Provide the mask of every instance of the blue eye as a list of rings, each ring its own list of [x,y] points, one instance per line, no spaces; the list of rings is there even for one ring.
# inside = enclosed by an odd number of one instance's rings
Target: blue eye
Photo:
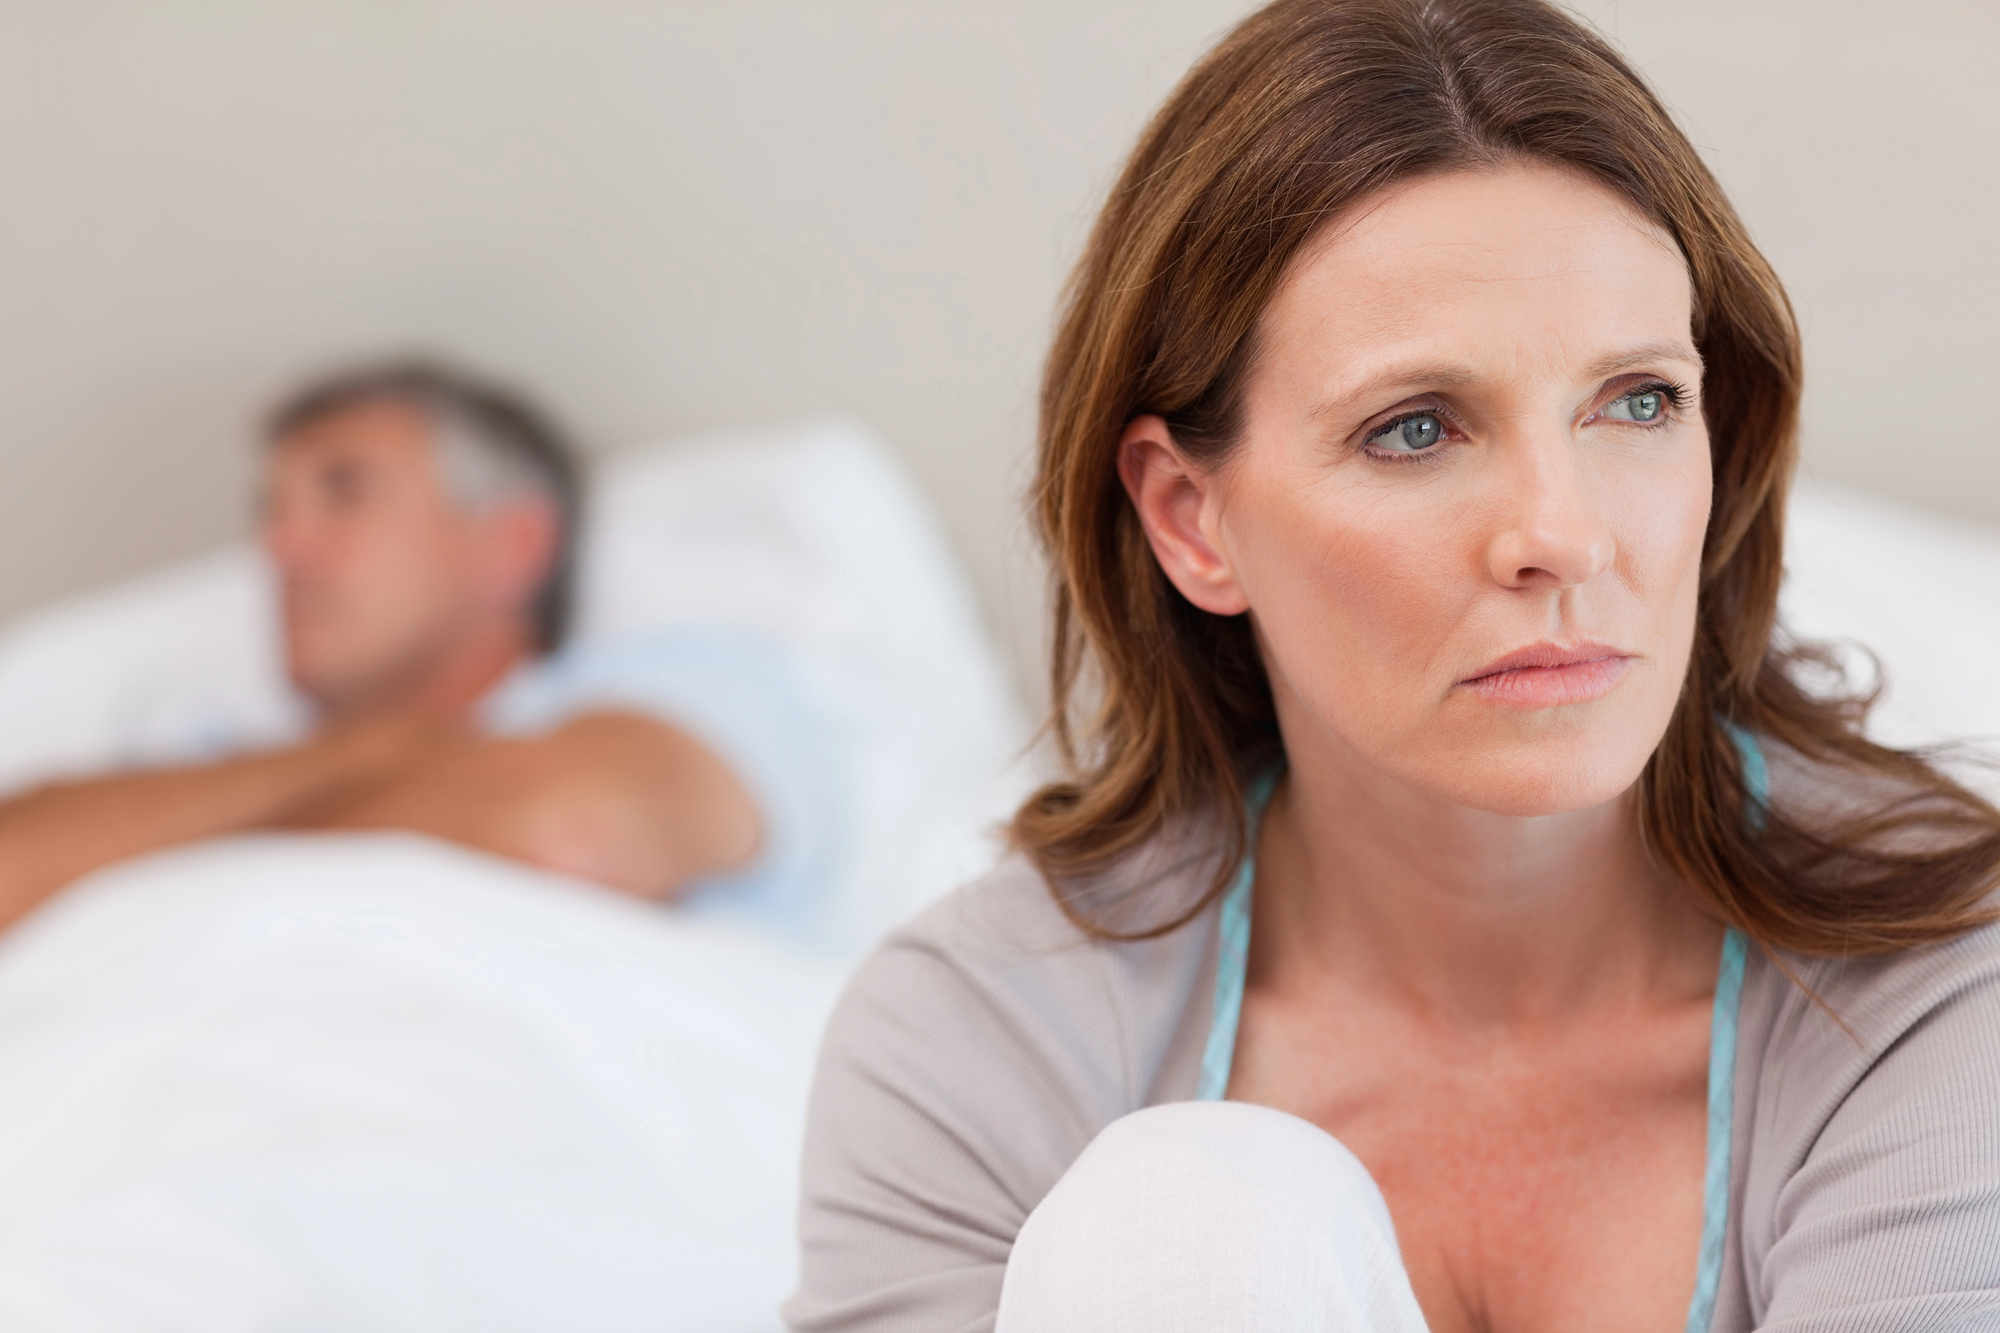
[[[1442,420],[1433,413],[1421,413],[1389,423],[1367,439],[1368,444],[1393,452],[1411,453],[1430,449],[1441,439],[1443,428]]]
[[[1607,419],[1649,423],[1662,418],[1669,404],[1668,392],[1662,388],[1649,388],[1614,400],[1605,407],[1603,414]]]

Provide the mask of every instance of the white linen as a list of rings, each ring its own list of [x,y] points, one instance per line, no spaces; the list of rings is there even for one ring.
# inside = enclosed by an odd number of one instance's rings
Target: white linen
[[[84,881],[0,945],[0,1327],[15,1333],[464,1330],[766,1330],[792,1281],[796,1157],[810,1056],[843,970],[721,921],[694,921],[593,888],[411,835],[256,836],[130,861]]]
[[[273,746],[299,738],[309,722],[306,707],[284,684],[271,570],[250,548],[238,546],[33,611],[0,629],[0,795],[47,779],[124,768],[209,760],[235,748]]]

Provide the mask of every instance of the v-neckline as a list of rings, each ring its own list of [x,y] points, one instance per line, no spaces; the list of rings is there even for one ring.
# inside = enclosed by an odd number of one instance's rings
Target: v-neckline
[[[1707,1094],[1707,1120],[1702,1229],[1695,1286],[1685,1325],[1686,1333],[1710,1333],[1726,1242],[1731,1187],[1737,1034],[1748,941],[1735,927],[1728,927],[1723,940],[1712,1009]],[[1223,1100],[1229,1083],[1246,982],[1255,864],[1254,847],[1260,820],[1280,773],[1275,770],[1260,777],[1248,794],[1246,854],[1218,908],[1216,977],[1211,1022],[1200,1069],[1195,1100]],[[1754,816],[1763,805],[1762,754],[1738,741],[1745,753]]]

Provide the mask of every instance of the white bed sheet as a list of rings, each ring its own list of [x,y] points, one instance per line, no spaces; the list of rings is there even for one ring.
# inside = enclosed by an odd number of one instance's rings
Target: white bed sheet
[[[771,1329],[792,1279],[796,1147],[812,1050],[844,970],[721,922],[691,921],[596,889],[407,834],[243,838],[163,854],[101,872],[0,945],[0,1329],[10,1330],[361,1333],[366,1330],[641,1330],[718,1333]]]

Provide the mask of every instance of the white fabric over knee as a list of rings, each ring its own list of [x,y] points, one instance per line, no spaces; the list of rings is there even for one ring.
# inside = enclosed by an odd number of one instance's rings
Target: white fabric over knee
[[[996,1333],[1421,1333],[1426,1328],[1404,1270],[1387,1207],[1367,1170],[1340,1142],[1304,1119],[1246,1103],[1189,1102],[1147,1108],[1107,1125],[1030,1216],[1011,1251]]]

